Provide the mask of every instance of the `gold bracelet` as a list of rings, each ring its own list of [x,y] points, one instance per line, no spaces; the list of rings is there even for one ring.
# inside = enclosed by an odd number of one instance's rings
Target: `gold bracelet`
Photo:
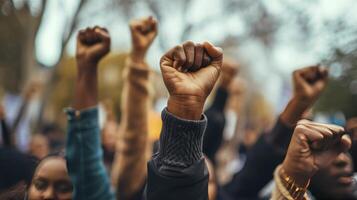
[[[285,170],[282,168],[280,168],[280,177],[282,178],[283,182],[283,183],[290,194],[294,199],[305,199],[303,198],[306,192],[310,182],[310,179],[307,184],[303,187],[298,186],[293,178],[286,174]]]

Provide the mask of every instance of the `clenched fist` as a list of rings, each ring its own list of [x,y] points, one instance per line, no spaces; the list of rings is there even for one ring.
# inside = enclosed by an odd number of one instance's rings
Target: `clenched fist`
[[[148,49],[155,38],[157,34],[157,21],[150,16],[146,18],[134,20],[130,22],[130,28],[132,40],[132,56],[133,56],[138,59],[144,59]]]
[[[160,65],[164,82],[169,92],[170,96],[168,102],[168,111],[179,117],[186,119],[197,120],[201,118],[203,107],[207,97],[212,90],[220,74],[223,56],[221,48],[216,47],[208,42],[201,44],[195,44],[189,41],[181,45],[179,45],[168,51],[160,60]]]
[[[237,74],[239,70],[239,64],[237,63],[233,60],[229,59],[225,59],[223,63],[222,72],[221,77],[220,86],[228,90],[230,84],[234,78]]]
[[[110,37],[108,31],[104,28],[103,28],[97,26],[93,28],[87,28],[83,30],[79,31],[77,38],[77,45],[76,56],[78,68],[81,70],[92,66],[95,67],[98,63],[110,50]]]
[[[293,75],[294,91],[294,96],[300,100],[303,103],[308,106],[312,106],[312,105],[317,99],[318,98],[325,87],[327,83],[328,77],[328,71],[326,68],[318,66],[314,66],[308,67],[294,71]]]
[[[340,126],[316,123],[306,120],[300,120],[297,125],[293,134],[286,157],[283,163],[282,167],[288,175],[294,178],[297,184],[304,186],[317,170],[324,168],[332,163],[339,154],[348,150],[351,145],[351,141],[348,135],[346,135],[344,129]]]

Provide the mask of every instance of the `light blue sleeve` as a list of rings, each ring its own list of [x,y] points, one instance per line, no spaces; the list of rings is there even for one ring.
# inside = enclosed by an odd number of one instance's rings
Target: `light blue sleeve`
[[[66,151],[67,168],[74,187],[73,200],[114,200],[115,198],[106,169],[103,162],[102,154],[101,141],[98,117],[98,107],[87,109],[80,112],[69,109],[66,110],[68,121]]]

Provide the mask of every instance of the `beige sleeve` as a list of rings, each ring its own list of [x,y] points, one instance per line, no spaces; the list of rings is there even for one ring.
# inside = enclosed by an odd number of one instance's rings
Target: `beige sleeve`
[[[146,151],[148,149],[148,135],[149,89],[149,78],[150,70],[146,63],[137,63],[128,58],[126,62],[124,74],[124,82],[121,108],[122,112],[122,116],[119,128],[118,138],[116,144],[116,150],[114,162],[112,168],[112,184],[116,187],[119,200],[128,199],[139,190],[140,190],[144,183],[147,175],[146,164],[148,160]]]
[[[297,200],[293,198],[288,190],[287,190],[282,182],[281,177],[280,179],[279,171],[281,167],[281,165],[279,165],[276,169],[274,173],[274,179],[275,187],[274,187],[272,195],[271,200]],[[309,199],[307,195],[306,193],[303,200],[307,200]]]

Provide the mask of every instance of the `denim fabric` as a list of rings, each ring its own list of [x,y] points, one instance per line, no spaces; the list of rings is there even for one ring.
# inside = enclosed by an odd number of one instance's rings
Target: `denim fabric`
[[[94,107],[81,111],[76,111],[72,109],[66,109],[68,120],[68,129],[66,149],[66,158],[68,171],[74,186],[73,200],[115,200],[114,192],[112,191],[110,182],[102,157],[103,154],[101,146],[101,141],[98,117],[98,108]]]

